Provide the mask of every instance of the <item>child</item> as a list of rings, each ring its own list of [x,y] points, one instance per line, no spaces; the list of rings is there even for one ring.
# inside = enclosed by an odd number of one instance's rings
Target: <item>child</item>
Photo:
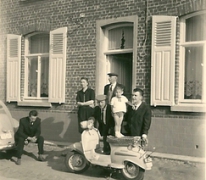
[[[116,96],[112,98],[111,103],[113,115],[115,123],[115,137],[120,138],[124,136],[124,135],[121,134],[121,126],[123,119],[124,115],[126,112],[126,104],[129,103],[127,98],[121,94],[123,94],[123,87],[121,86],[117,86],[116,91]]]

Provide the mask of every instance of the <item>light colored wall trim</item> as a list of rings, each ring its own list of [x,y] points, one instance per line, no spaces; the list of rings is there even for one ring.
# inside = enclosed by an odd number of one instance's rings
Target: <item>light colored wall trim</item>
[[[105,42],[108,40],[105,38],[105,33],[103,29],[105,26],[110,25],[117,23],[133,23],[133,68],[132,83],[132,87],[133,89],[136,85],[136,76],[137,56],[137,43],[138,23],[138,16],[134,15],[136,16],[131,16],[115,18],[110,19],[98,20],[96,22],[96,77],[95,84],[96,94],[102,94],[103,92],[104,85],[108,84],[107,83],[106,67],[105,63],[106,61],[104,52],[106,51]],[[100,80],[101,78],[101,82]]]

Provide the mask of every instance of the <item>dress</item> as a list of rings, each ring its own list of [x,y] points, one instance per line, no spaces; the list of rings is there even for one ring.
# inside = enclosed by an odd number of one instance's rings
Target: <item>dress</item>
[[[78,111],[78,119],[79,127],[79,131],[81,134],[83,130],[80,126],[80,122],[87,120],[88,120],[89,117],[93,116],[94,110],[94,108],[93,108],[88,105],[84,106],[79,106]],[[86,88],[88,89],[84,92],[83,90],[78,91],[77,94],[76,101],[79,102],[86,102],[92,100],[96,101],[95,100],[95,93],[93,89],[89,88]]]

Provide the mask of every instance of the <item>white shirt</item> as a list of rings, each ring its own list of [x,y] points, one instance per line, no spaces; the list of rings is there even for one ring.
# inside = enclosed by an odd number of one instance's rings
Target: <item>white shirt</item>
[[[139,103],[135,105],[134,106],[136,111],[138,109],[142,102]]]
[[[113,106],[113,113],[120,112],[126,112],[126,104],[128,101],[128,99],[124,96],[123,95],[119,98],[115,97],[113,97],[111,101],[111,105]]]

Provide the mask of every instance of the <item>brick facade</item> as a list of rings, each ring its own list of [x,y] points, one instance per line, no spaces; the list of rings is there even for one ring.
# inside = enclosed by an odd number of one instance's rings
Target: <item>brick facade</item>
[[[96,53],[96,20],[108,19],[136,15],[138,16],[137,54],[137,60],[136,86],[143,88],[145,91],[145,99],[148,104],[150,100],[151,62],[151,28],[152,24],[151,19],[152,15],[161,15],[182,16],[197,11],[206,9],[206,0],[85,0],[27,0],[23,1],[17,0],[1,0],[0,13],[1,20],[0,23],[0,55],[0,81],[1,85],[0,94],[0,99],[5,101],[6,91],[6,34],[18,34],[23,36],[22,41],[25,35],[37,31],[44,31],[48,32],[60,27],[68,27],[67,57],[66,72],[66,103],[63,105],[55,104],[50,108],[36,108],[41,111],[76,112],[75,102],[76,92],[79,88],[79,79],[83,76],[89,77],[90,86],[95,89],[95,75]],[[172,112],[169,107],[152,107],[153,117],[180,119],[204,119],[204,113],[196,113]],[[179,56],[179,20],[177,20],[176,58],[175,67],[175,103],[178,98]],[[28,107],[17,107],[16,103],[11,103],[7,106],[14,111],[26,111],[32,109]],[[21,82],[21,95],[23,94],[24,62],[22,57]],[[24,43],[22,43],[22,54],[23,50]],[[81,18],[82,13],[86,16]]]

